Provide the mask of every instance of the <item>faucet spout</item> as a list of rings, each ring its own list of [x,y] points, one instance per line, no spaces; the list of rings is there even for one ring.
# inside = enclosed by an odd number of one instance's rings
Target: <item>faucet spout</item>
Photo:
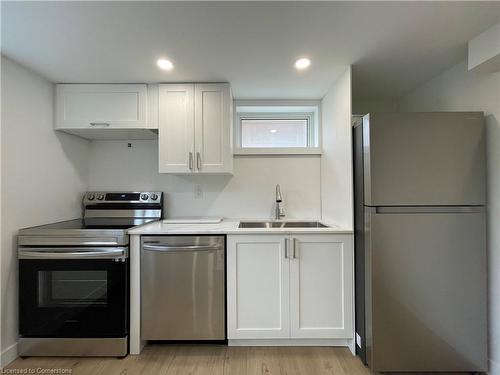
[[[281,193],[280,186],[278,183],[276,186],[276,202],[281,203],[282,201],[282,197]]]

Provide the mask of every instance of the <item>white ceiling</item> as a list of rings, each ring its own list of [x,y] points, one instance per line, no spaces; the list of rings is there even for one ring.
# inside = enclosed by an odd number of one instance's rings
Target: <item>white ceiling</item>
[[[347,64],[354,64],[354,92],[358,98],[384,98],[397,97],[466,57],[466,42],[500,20],[500,2],[191,2],[8,2],[2,1],[2,53],[42,74],[54,82],[155,82],[178,81],[230,81],[236,98],[321,98]],[[310,56],[313,63],[308,71],[299,73],[294,70],[293,63],[298,56]],[[160,71],[155,64],[156,59],[163,56],[170,58],[176,67],[172,72]]]

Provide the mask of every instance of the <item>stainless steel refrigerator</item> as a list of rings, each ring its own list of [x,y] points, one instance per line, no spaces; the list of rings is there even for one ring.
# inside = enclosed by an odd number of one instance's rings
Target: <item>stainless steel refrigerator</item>
[[[356,294],[356,329],[358,354],[374,372],[487,371],[487,277],[485,227],[485,133],[483,114],[475,112],[368,114],[354,128],[355,232]]]

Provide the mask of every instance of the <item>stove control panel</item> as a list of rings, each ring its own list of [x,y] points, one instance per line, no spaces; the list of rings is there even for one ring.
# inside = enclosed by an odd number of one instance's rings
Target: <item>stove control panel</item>
[[[122,204],[131,203],[143,203],[160,204],[162,203],[163,193],[158,191],[152,192],[89,192],[85,193],[83,200],[83,205],[92,204],[109,204],[118,203]]]

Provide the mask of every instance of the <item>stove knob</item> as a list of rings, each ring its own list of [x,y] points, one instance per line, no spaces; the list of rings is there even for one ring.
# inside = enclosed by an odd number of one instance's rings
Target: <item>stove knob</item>
[[[156,194],[152,194],[151,197],[152,200],[157,200],[158,199],[158,195]]]
[[[97,194],[97,199],[99,200],[103,200],[104,199],[104,195],[103,194],[99,194],[98,196]]]
[[[142,194],[141,197],[142,200],[148,200],[149,196],[148,194]]]
[[[93,194],[89,194],[87,197],[88,200],[94,200],[95,199],[95,195]]]

